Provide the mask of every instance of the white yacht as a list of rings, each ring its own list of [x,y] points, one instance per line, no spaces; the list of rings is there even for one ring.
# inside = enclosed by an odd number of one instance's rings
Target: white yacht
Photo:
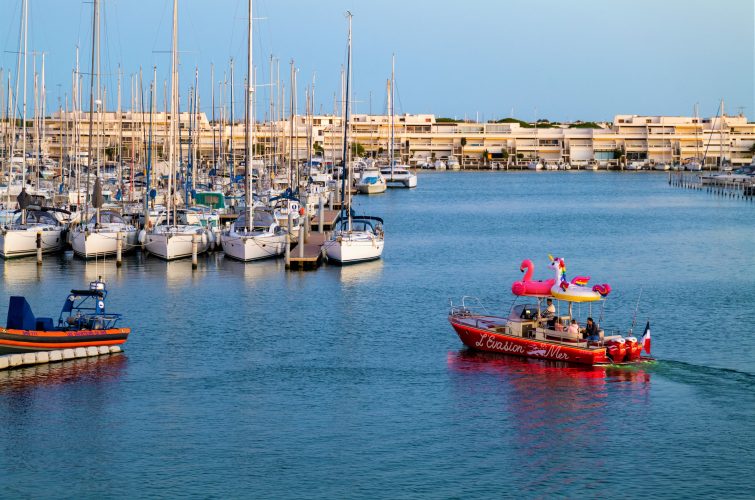
[[[345,218],[339,218],[336,223],[336,227],[333,233],[333,238],[325,242],[323,246],[329,261],[343,265],[379,259],[382,254],[384,246],[383,220],[377,217],[363,216],[345,216]]]
[[[694,160],[689,162],[684,165],[684,169],[688,171],[702,171],[702,166],[700,162],[696,160]]]
[[[12,223],[4,226],[0,232],[0,257],[5,259],[33,255],[37,254],[37,237],[39,234],[42,253],[52,253],[60,251],[64,248],[65,240],[65,228],[55,216],[49,211],[41,208],[21,210],[16,213]]]
[[[97,222],[97,214],[93,215],[87,223],[79,226],[71,232],[71,244],[75,254],[86,259],[117,254],[117,242],[119,232],[122,237],[122,252],[125,253],[136,247],[138,240],[138,230],[132,225],[127,223],[116,211],[104,210],[99,213],[99,222]]]
[[[456,171],[460,170],[460,164],[458,160],[455,156],[449,156],[448,159],[447,163],[447,167],[449,170]]]
[[[379,259],[382,255],[384,243],[383,221],[380,217],[362,216],[352,216],[351,197],[346,195],[346,179],[351,180],[352,169],[349,168],[346,176],[342,178],[341,198],[342,206],[341,214],[336,222],[332,237],[323,244],[328,260],[342,265]],[[351,78],[351,15],[349,15],[348,50],[346,73],[345,114],[345,131],[343,145],[343,157],[347,159],[348,149],[348,133],[350,122],[350,106],[351,94],[350,90]]]
[[[543,169],[543,164],[538,160],[534,160],[529,162],[527,168],[530,170],[534,170],[538,171]]]
[[[388,187],[398,187],[413,188],[417,186],[417,176],[413,173],[404,165],[394,165],[393,167],[389,166],[384,167],[380,171],[384,178]]]
[[[253,216],[253,223],[250,228],[246,222],[246,214],[242,214],[229,229],[225,230],[221,233],[221,242],[223,250],[228,257],[245,262],[281,256],[285,252],[286,239],[286,231],[278,225],[270,211],[254,211]]]
[[[357,185],[359,192],[363,194],[377,194],[385,192],[387,188],[386,179],[376,167],[372,166],[364,169]]]
[[[143,244],[149,253],[167,261],[189,257],[193,256],[193,244],[196,238],[197,246],[197,255],[207,252],[214,240],[214,236],[211,231],[201,226],[188,224],[186,220],[186,212],[178,210],[175,222],[168,212],[161,213],[155,226],[147,230],[142,230],[139,234],[139,242]]]

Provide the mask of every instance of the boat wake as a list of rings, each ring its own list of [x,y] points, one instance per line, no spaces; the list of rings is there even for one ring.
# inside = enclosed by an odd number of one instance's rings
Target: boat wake
[[[746,372],[734,369],[709,366],[674,360],[659,360],[650,367],[653,373],[679,383],[712,389],[718,391],[729,389],[733,390],[744,391],[750,394],[755,387],[755,373]]]

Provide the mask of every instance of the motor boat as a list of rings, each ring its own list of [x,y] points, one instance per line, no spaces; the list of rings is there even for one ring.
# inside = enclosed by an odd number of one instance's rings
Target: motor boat
[[[130,333],[130,328],[118,327],[117,323],[121,320],[121,314],[106,313],[105,304],[107,293],[105,283],[100,279],[91,283],[88,289],[80,290],[74,289],[67,295],[56,325],[50,317],[36,317],[24,296],[10,296],[6,326],[0,329],[0,354],[9,354],[95,346],[113,346],[125,343]]]
[[[417,186],[417,176],[413,173],[405,166],[396,164],[393,167],[389,166],[382,168],[380,172],[384,177],[388,187],[398,187],[413,188]]]
[[[607,331],[594,324],[593,331],[588,338],[579,328],[572,304],[585,303],[591,311],[594,305],[602,304],[604,297],[612,291],[606,283],[587,287],[588,277],[578,276],[567,282],[565,275],[565,265],[563,259],[551,258],[550,267],[556,270],[556,278],[549,280],[532,280],[534,267],[528,259],[519,268],[526,273],[523,279],[512,283],[512,292],[519,297],[525,297],[526,302],[514,305],[506,316],[489,313],[477,298],[463,297],[458,305],[451,304],[448,320],[463,343],[473,350],[494,352],[527,357],[590,365],[631,364],[651,361],[653,358],[641,356],[643,348],[650,355],[650,328],[648,323],[641,341],[632,335],[631,331],[625,334],[619,331]],[[545,299],[556,302],[558,306],[549,311],[541,302]]]
[[[376,167],[372,166],[365,168],[362,172],[361,176],[356,186],[359,192],[363,194],[377,194],[385,192],[387,188],[387,184],[386,179]]]

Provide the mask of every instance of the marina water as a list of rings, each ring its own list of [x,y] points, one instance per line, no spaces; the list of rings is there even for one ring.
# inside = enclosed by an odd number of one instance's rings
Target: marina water
[[[69,254],[47,258],[39,269],[33,259],[9,261],[2,264],[3,311],[11,294],[26,295],[37,314],[55,315],[69,289],[104,275],[110,291],[109,311],[122,312],[133,331],[123,355],[79,360],[0,372],[0,464],[2,497],[50,496],[375,497],[505,497],[512,496],[747,497],[753,493],[747,472],[755,469],[755,328],[751,319],[755,297],[753,203],[668,186],[665,174],[591,172],[455,173],[420,174],[420,188],[355,199],[362,209],[387,220],[384,260],[345,268],[326,266],[315,272],[286,272],[282,260],[245,264],[229,261],[220,252],[200,258],[198,270],[192,272],[190,260],[168,263],[140,254],[128,256],[119,270],[112,261],[83,263]],[[612,285],[602,325],[627,329],[636,313],[637,335],[650,319],[656,364],[628,369],[589,369],[505,356],[475,354],[464,349],[446,320],[449,298],[477,295],[489,309],[506,313],[512,302],[509,284],[520,277],[520,260],[532,258],[538,280],[552,277],[546,266],[548,253],[566,258],[568,276],[587,275]]]

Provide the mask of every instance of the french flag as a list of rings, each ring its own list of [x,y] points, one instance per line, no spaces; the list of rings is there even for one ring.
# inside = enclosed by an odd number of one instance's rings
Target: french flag
[[[651,337],[649,321],[648,321],[645,328],[643,336],[641,340],[641,344],[646,353],[650,355],[651,347]]]

